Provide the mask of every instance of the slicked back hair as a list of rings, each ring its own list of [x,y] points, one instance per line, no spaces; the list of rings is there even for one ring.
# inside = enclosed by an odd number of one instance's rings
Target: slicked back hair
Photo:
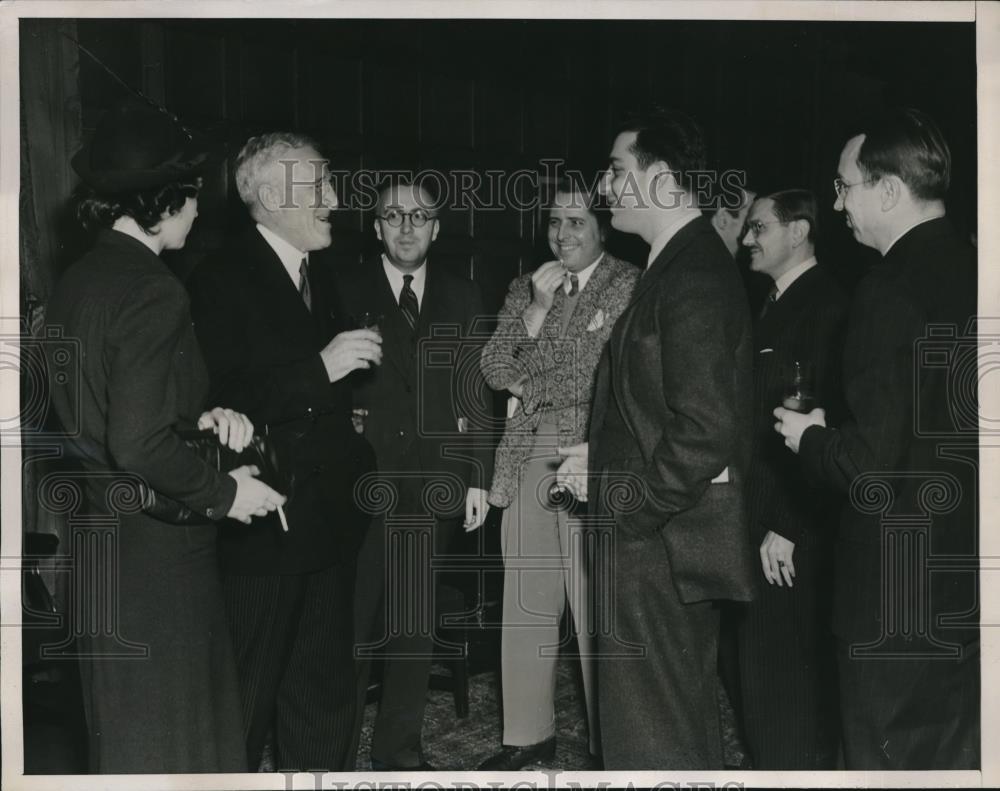
[[[385,200],[388,195],[403,189],[412,189],[417,197],[418,205],[436,219],[441,209],[440,199],[433,180],[429,178],[415,179],[407,175],[391,174],[380,181],[377,187],[377,197],[375,209],[377,216],[381,216],[385,208]],[[420,197],[421,192],[429,199],[429,205],[423,205],[423,201]]]
[[[636,138],[630,149],[643,171],[656,161],[664,160],[674,173],[678,185],[689,191],[693,190],[689,175],[693,172],[706,170],[706,150],[704,136],[700,127],[693,119],[681,112],[656,106],[642,112],[630,115],[618,128],[617,133],[636,132]]]
[[[789,189],[763,196],[773,202],[773,211],[778,220],[784,224],[799,220],[806,220],[809,225],[807,240],[815,245],[818,230],[817,223],[817,202],[815,196],[811,191],[803,189]]]
[[[866,136],[858,153],[858,166],[866,180],[873,181],[887,175],[897,176],[905,183],[915,198],[925,201],[943,200],[949,188],[951,172],[951,156],[949,147],[937,125],[923,111],[907,108],[894,108],[875,116],[858,131]]]

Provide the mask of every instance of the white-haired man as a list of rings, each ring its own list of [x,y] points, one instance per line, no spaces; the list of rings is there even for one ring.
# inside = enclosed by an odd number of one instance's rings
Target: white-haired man
[[[343,331],[343,313],[330,273],[309,264],[309,253],[331,245],[329,213],[337,204],[326,162],[311,139],[293,133],[273,133],[250,138],[235,160],[238,192],[256,224],[195,271],[190,287],[196,330],[210,374],[212,393],[227,398],[269,434],[291,479],[284,517],[258,520],[250,527],[235,524],[221,534],[220,549],[229,622],[241,677],[249,764],[256,768],[271,730],[277,768],[342,770],[353,769],[352,746],[355,715],[352,608],[355,558],[368,521],[353,505],[353,486],[358,477],[374,467],[371,447],[352,429],[350,390],[344,378],[352,371],[381,363],[380,337],[371,330]]]

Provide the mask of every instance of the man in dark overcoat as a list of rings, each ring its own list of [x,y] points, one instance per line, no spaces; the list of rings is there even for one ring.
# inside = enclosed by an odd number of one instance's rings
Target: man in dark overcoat
[[[976,315],[976,252],[947,219],[944,200],[950,183],[951,154],[935,122],[918,110],[890,110],[875,118],[845,144],[839,160],[834,209],[843,212],[857,242],[878,250],[883,259],[861,282],[854,297],[845,340],[843,382],[850,419],[828,425],[822,408],[803,415],[778,406],[776,427],[812,476],[848,498],[837,535],[833,623],[836,638],[845,764],[849,770],[973,769],[980,766],[979,645],[977,599],[977,350],[971,322]]]

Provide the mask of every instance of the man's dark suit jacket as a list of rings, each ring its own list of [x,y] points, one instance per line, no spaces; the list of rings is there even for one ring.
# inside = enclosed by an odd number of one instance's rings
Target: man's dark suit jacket
[[[769,530],[795,543],[793,559],[796,574],[793,587],[769,585],[758,562],[755,566],[755,596],[740,624],[739,660],[742,684],[744,734],[756,768],[772,770],[819,770],[835,768],[838,742],[834,654],[828,606],[832,598],[832,549],[840,501],[805,477],[800,461],[784,444],[783,437],[774,430],[773,408],[781,404],[794,360],[813,366],[815,400],[833,424],[842,421],[841,368],[843,337],[848,304],[846,295],[821,265],[800,275],[754,324],[754,391],[752,459],[748,490],[751,548],[757,551]]]
[[[678,596],[684,604],[713,599],[749,600],[752,570],[745,511],[745,493],[750,449],[751,339],[748,309],[737,270],[708,220],[698,218],[679,230],[640,279],[629,306],[616,323],[598,373],[591,427],[591,467],[600,471],[606,462],[628,461],[624,468],[640,477],[644,498],[639,509],[616,516],[617,531],[634,540],[663,539]],[[602,429],[617,401],[627,431],[610,434]],[[728,482],[710,483],[727,470]]]
[[[598,532],[611,525],[610,541],[601,537],[596,559],[610,583],[597,614],[601,622],[597,637],[601,660],[599,707],[604,762],[607,769],[712,769],[723,767],[716,692],[719,620],[714,600],[748,600],[752,589],[752,569],[745,511],[745,490],[750,448],[750,320],[744,292],[733,260],[707,219],[697,218],[678,230],[636,284],[631,303],[617,320],[598,370],[591,428],[591,460],[600,481],[591,492]]]
[[[773,409],[781,405],[791,366],[795,361],[811,364],[813,370],[816,405],[825,410],[828,423],[835,424],[843,421],[844,411],[841,380],[843,338],[848,308],[847,296],[822,266],[814,266],[795,280],[754,325],[754,401],[752,455],[749,503],[751,546],[757,548],[769,530],[795,543],[797,549],[830,537],[832,525],[817,523],[820,507],[816,485],[805,478],[800,462],[785,446],[782,438],[774,429]]]
[[[423,483],[439,480],[430,510],[442,518],[464,514],[466,489],[470,486],[488,489],[492,475],[493,449],[489,436],[481,430],[490,417],[485,385],[477,363],[484,338],[470,339],[474,320],[484,314],[479,288],[473,283],[429,262],[416,333],[412,333],[398,306],[398,295],[393,294],[379,256],[355,268],[340,268],[336,274],[339,291],[351,315],[373,312],[382,316],[383,358],[381,365],[368,371],[357,371],[349,379],[354,388],[354,406],[366,409],[365,436],[374,449],[380,473],[391,478],[394,471],[413,471],[416,462],[427,477]],[[459,432],[459,418],[465,418],[469,432]]]
[[[809,472],[850,497],[842,512],[835,562],[833,630],[837,638],[845,762],[848,769],[966,769],[980,766],[978,598],[978,424],[976,339],[965,336],[976,313],[977,267],[975,249],[957,234],[948,219],[940,218],[917,225],[900,238],[859,286],[850,315],[844,353],[844,389],[851,418],[835,428],[811,426],[801,436],[800,455]]]
[[[974,247],[957,235],[949,219],[941,218],[917,225],[894,244],[882,262],[860,284],[851,309],[844,352],[844,388],[851,419],[835,428],[809,427],[802,436],[799,453],[810,474],[848,495],[861,474],[885,475],[891,489],[893,514],[922,514],[933,508],[929,552],[934,555],[974,556],[977,552],[976,425],[956,425],[956,418],[977,414],[975,384],[963,389],[961,371],[975,383],[975,351],[957,340],[976,313],[977,267]],[[878,640],[882,627],[882,512],[870,498],[879,492],[855,490],[841,516],[833,629],[844,640]],[[946,571],[932,575],[929,625],[932,635],[952,644],[976,639],[976,628],[941,628],[939,614],[968,612],[976,604],[974,571]],[[960,490],[950,495],[947,479],[938,491],[949,504],[939,503],[923,488],[929,479],[953,476]],[[922,346],[938,350],[924,355],[920,342],[932,324],[951,325],[952,336],[947,332]],[[965,451],[939,452],[939,447],[956,440],[967,445]],[[910,613],[923,611],[914,601]]]
[[[313,259],[309,271],[312,305],[310,312],[275,252],[256,229],[251,229],[236,242],[199,265],[189,283],[195,327],[211,378],[210,400],[248,414],[259,433],[266,429],[285,460],[292,459],[293,485],[285,509],[290,531],[283,533],[276,512],[253,520],[253,525],[227,525],[219,542],[223,570],[236,574],[289,574],[320,570],[342,561],[352,563],[368,520],[354,506],[354,482],[375,464],[370,446],[354,432],[350,418],[351,394],[346,379],[330,383],[319,353],[335,334],[344,329],[344,313],[327,263]]]

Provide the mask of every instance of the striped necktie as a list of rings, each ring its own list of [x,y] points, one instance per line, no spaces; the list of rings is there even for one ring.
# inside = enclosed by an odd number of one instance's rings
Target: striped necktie
[[[311,312],[311,292],[308,275],[308,260],[304,256],[300,264],[299,275],[299,292],[308,310]]]
[[[415,331],[419,315],[419,306],[416,295],[411,286],[413,275],[403,275],[404,284],[400,292],[399,299],[399,306],[403,315],[410,327],[411,331]]]

